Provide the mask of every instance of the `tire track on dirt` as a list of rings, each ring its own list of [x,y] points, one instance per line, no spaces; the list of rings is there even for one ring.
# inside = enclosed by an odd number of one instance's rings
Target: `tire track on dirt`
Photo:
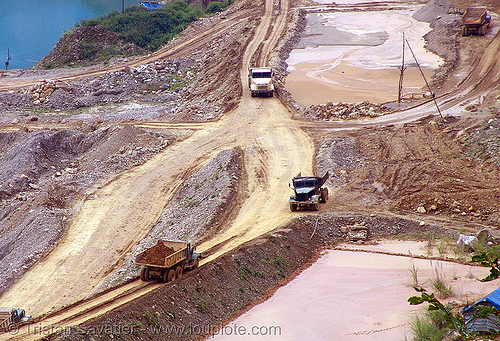
[[[211,259],[254,237],[269,231],[292,217],[282,199],[289,180],[297,171],[311,172],[313,149],[313,140],[300,129],[284,106],[276,98],[252,100],[247,90],[239,107],[218,122],[204,124],[203,129],[198,128],[191,137],[170,147],[146,163],[121,174],[84,201],[69,230],[58,246],[44,259],[39,262],[2,297],[2,304],[17,306],[28,306],[35,316],[56,311],[75,302],[85,299],[126,254],[133,245],[145,235],[177,188],[189,174],[199,168],[221,150],[238,146],[245,150],[256,144],[263,153],[245,154],[245,165],[250,174],[265,173],[264,180],[253,176],[249,177],[250,196],[232,225],[212,239],[208,240],[198,248],[202,251],[230,239],[232,240],[212,255]],[[258,37],[265,33],[272,17],[272,0],[266,0],[266,17],[260,25],[253,44],[247,50],[244,61],[248,62],[258,44]],[[244,85],[246,81],[246,63],[242,65],[241,78]],[[98,311],[85,318],[96,316],[102,312]],[[286,10],[279,14],[286,17]],[[278,36],[282,32],[273,32]]]

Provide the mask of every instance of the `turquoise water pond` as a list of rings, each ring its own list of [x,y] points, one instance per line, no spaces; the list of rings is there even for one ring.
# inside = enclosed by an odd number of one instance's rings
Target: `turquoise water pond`
[[[26,69],[32,67],[52,49],[65,31],[69,30],[78,22],[83,19],[87,19],[105,15],[113,11],[122,11],[122,0],[0,0],[0,68],[4,69],[9,49],[11,59],[9,69],[16,68]],[[124,6],[139,5],[139,0],[124,0]]]

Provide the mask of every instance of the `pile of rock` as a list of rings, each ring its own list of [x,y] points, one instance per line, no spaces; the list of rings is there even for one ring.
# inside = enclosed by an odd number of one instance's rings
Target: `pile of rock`
[[[67,91],[71,91],[71,86],[67,83],[63,81],[58,80],[54,81],[44,79],[39,83],[31,88],[30,93],[33,99],[33,104],[38,105],[48,102],[50,97],[56,90],[61,88]]]
[[[343,119],[341,120],[356,119],[367,117],[372,118],[381,116],[390,113],[392,109],[380,104],[374,104],[367,101],[360,103],[342,103],[342,102],[335,104],[331,102],[327,102],[326,104],[314,105],[310,106],[309,109],[310,114],[316,119],[321,120],[330,120]]]
[[[365,224],[364,222],[360,223],[357,223],[353,225],[343,226],[340,229],[343,234],[346,241],[351,242],[360,243],[364,243],[368,237],[368,228]]]

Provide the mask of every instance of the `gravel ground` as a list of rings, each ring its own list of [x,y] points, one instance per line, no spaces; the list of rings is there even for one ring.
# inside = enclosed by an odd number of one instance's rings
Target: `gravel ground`
[[[20,131],[0,134],[0,216],[0,294],[4,291],[32,265],[55,246],[67,228],[67,223],[74,213],[73,208],[76,202],[91,194],[88,190],[99,182],[106,181],[116,174],[124,170],[143,163],[175,140],[175,136],[168,133],[149,132],[129,125],[110,127],[85,126],[78,130],[69,130],[34,132]]]
[[[141,268],[134,264],[135,257],[144,250],[156,244],[158,240],[176,240],[191,241],[195,246],[202,237],[215,233],[235,205],[235,200],[241,177],[243,164],[240,150],[225,150],[220,153],[199,171],[193,174],[187,179],[164,209],[160,218],[147,235],[135,246],[130,255],[122,267],[110,276],[94,292],[99,292],[120,284],[124,281],[130,280],[138,277]]]

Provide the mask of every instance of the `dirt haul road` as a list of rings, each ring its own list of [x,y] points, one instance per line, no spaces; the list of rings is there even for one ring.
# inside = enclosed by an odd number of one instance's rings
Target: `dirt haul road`
[[[206,261],[280,225],[292,217],[281,196],[288,191],[287,185],[290,179],[300,171],[307,173],[312,173],[313,141],[290,118],[290,114],[278,99],[272,98],[251,99],[249,92],[245,91],[239,107],[219,121],[205,124],[189,138],[168,148],[145,164],[123,173],[85,200],[63,239],[49,255],[34,266],[1,298],[3,305],[29,307],[30,313],[36,316],[55,311],[87,297],[102,280],[119,265],[133,245],[144,236],[152,225],[157,221],[164,206],[187,176],[201,167],[221,150],[240,146],[245,152],[245,167],[248,174],[248,197],[234,222],[225,230],[198,247],[202,251],[231,239],[221,247]],[[268,0],[266,4],[266,13],[245,55],[241,72],[241,81],[246,84],[246,70],[251,57],[261,41],[265,38],[271,21],[277,19],[272,16],[273,2]],[[275,25],[270,38],[280,35],[284,25]],[[286,17],[288,2],[283,1],[279,17]]]
[[[196,132],[189,138],[172,146],[145,164],[123,173],[107,185],[99,189],[83,203],[67,234],[56,249],[36,265],[2,297],[2,304],[29,307],[31,314],[40,315],[78,301],[90,294],[109,272],[113,271],[131,248],[158,218],[163,207],[187,175],[200,168],[220,150],[240,146],[245,152],[245,167],[248,174],[248,196],[234,222],[217,236],[201,245],[199,249],[203,251],[213,246],[218,246],[217,251],[207,261],[243,242],[278,226],[296,215],[290,213],[282,196],[288,192],[287,185],[291,177],[299,171],[310,174],[313,154],[313,143],[310,137],[301,130],[281,103],[273,98],[252,99],[245,90],[238,108],[216,123],[196,124]],[[253,53],[264,39],[271,21],[275,23],[273,32],[266,41],[270,42],[279,36],[279,20],[272,16],[272,1],[266,1],[266,12],[251,44],[246,51],[242,66],[241,81],[246,85],[246,68]],[[80,304],[44,322],[73,324],[98,315],[110,309],[110,305],[95,309],[79,319],[70,318],[92,308],[87,305]],[[155,287],[135,281],[112,292],[104,299],[111,301],[128,290],[135,293],[125,296],[121,304]],[[399,114],[373,121],[369,124],[386,124],[412,120],[426,114],[416,111],[411,115]],[[287,3],[283,0],[279,18],[285,15]],[[365,123],[352,123],[349,128],[356,128]],[[337,125],[340,130],[349,127]],[[328,125],[321,123],[323,129]]]

